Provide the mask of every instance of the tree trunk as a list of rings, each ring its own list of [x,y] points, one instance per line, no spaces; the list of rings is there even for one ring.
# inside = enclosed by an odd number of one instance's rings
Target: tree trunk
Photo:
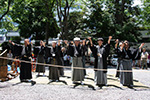
[[[10,9],[10,5],[12,0],[8,0],[7,11],[0,17],[0,21],[4,18],[2,17],[6,17],[4,16],[8,14],[6,13],[8,13]]]
[[[125,13],[124,15],[125,8],[124,10],[125,6],[125,0],[122,0],[122,8],[121,6],[122,10],[121,8],[122,15],[121,13],[122,17],[122,21],[125,21]],[[123,23],[122,24],[123,26]]]
[[[124,13],[124,4],[122,4],[121,5],[119,3],[120,0],[115,0],[115,8],[116,8],[116,12],[115,13],[116,24],[123,25],[123,13]],[[122,0],[122,1],[124,1]],[[124,3],[122,2],[122,3]]]
[[[50,23],[46,22],[46,32],[45,30],[46,34],[45,36],[46,42],[46,44],[48,44],[49,34],[49,24]]]

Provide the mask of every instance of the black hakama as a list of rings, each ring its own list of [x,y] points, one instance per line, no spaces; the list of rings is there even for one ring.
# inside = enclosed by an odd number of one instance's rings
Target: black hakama
[[[45,60],[44,56],[45,52],[45,49],[42,45],[39,49],[39,51],[37,57],[37,63],[43,63],[44,64]],[[45,65],[42,65],[37,64],[36,71],[36,72],[41,73],[45,73]]]
[[[27,61],[31,62],[31,58],[30,60],[31,54],[31,45],[27,45],[27,46],[26,48],[23,44],[23,46],[19,45],[14,45],[14,50],[15,54],[13,55],[18,56],[20,56],[18,57],[22,59],[21,60]],[[32,77],[31,67],[31,63],[29,63],[21,62],[20,73],[20,80],[23,81],[21,80],[31,79]]]
[[[21,62],[20,73],[20,80],[28,79],[32,79],[31,67],[31,63],[29,63]],[[26,57],[22,57],[21,61],[22,60],[31,62],[30,61],[32,60]]]
[[[49,69],[49,79],[50,79],[54,81],[59,80],[60,75],[58,67],[56,67],[50,66]],[[55,65],[59,64],[58,63],[56,59],[54,58],[53,57],[50,61],[50,64]]]
[[[95,70],[95,81],[96,85],[100,86],[104,86],[107,85],[107,58],[109,54],[110,48],[110,44],[106,44],[106,45],[103,46],[103,44],[100,48],[100,46],[92,46],[90,47],[93,55],[95,58],[95,64],[94,68],[99,69],[103,69],[101,70]],[[100,54],[100,56],[97,55]]]
[[[51,47],[50,56],[49,60],[50,64],[57,65],[63,65],[63,54],[61,50],[61,47],[59,46],[54,47],[56,48]],[[57,67],[51,67],[53,66],[49,67],[49,79],[54,80],[59,80],[59,77],[64,75],[64,71],[63,68]]]
[[[139,52],[141,50],[137,49],[136,51],[132,52],[130,49],[126,50],[125,51],[125,47],[123,50],[119,50],[118,52],[118,56],[119,54],[121,56],[120,65],[120,70],[123,70],[128,71],[128,70],[131,72],[122,72],[124,71],[120,72],[120,83],[125,86],[133,86],[133,80],[132,65],[132,61],[131,63],[132,59],[136,58],[136,56]]]
[[[73,60],[72,63],[72,81],[75,81],[73,82],[78,81],[83,81],[84,80],[85,72],[84,74],[84,69],[75,69],[74,67],[84,68],[84,67],[83,63],[84,65],[82,57],[84,56],[86,50],[86,46],[77,45],[79,46],[77,46],[69,45],[68,51],[68,55],[69,55],[74,58],[71,60]]]

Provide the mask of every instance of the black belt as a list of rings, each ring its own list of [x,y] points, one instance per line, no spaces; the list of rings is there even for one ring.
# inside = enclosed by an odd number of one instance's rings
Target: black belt
[[[29,56],[25,55],[22,55],[21,58],[28,58],[29,60]]]
[[[130,61],[132,59],[121,59],[125,61]]]
[[[124,60],[132,60],[129,58],[124,58]]]

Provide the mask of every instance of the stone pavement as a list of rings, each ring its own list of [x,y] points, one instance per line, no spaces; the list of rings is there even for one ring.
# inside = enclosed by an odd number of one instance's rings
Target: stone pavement
[[[115,76],[115,74],[116,70],[114,69],[108,69],[107,78],[108,79],[107,86],[104,86],[104,88],[120,88],[120,82]],[[47,76],[48,76],[49,71],[47,69],[44,77],[42,76],[42,72],[40,77],[36,77],[37,73],[34,72],[32,75],[33,76],[33,80],[36,81],[37,84],[41,84],[45,85],[43,84],[47,85],[49,82],[49,80]],[[93,85],[91,86],[97,87],[94,82],[93,79],[94,81],[94,71],[90,69],[86,70],[87,72],[87,74],[85,80],[84,79],[83,83]],[[66,82],[67,82],[68,85],[72,87],[75,85],[73,83],[72,85],[71,76],[71,70],[67,69],[66,71],[65,69],[65,77],[61,77],[60,80],[62,80]],[[134,88],[137,89],[139,88],[148,89],[149,87],[139,82],[138,80],[134,79]],[[9,83],[14,84],[16,84],[20,82],[19,77],[18,75],[18,77],[9,81]],[[51,84],[55,85],[65,85],[64,83],[60,82],[54,82],[50,83],[51,86]],[[128,87],[124,87],[124,86],[121,88],[126,88]],[[24,83],[22,84],[26,84],[28,83]]]
[[[95,86],[94,81],[89,78],[94,78],[94,71],[92,70],[87,70],[88,76],[87,74],[88,79],[85,79],[84,83],[86,83],[90,84],[94,86],[96,90],[94,91],[86,86],[79,86],[73,89],[73,85],[70,77],[71,75],[71,70],[65,70],[65,75],[69,77],[63,77],[59,79],[64,80],[66,81],[68,85],[61,83],[56,82],[49,84],[48,85],[49,81],[47,77],[40,77],[36,78],[37,73],[33,73],[33,79],[38,83],[32,87],[31,84],[25,83],[17,84],[19,81],[19,77],[16,78],[9,81],[4,82],[0,82],[0,100],[150,100],[150,87],[149,89],[150,83],[150,70],[133,69],[134,83],[134,89],[132,89],[125,87],[121,87],[120,89],[120,84],[118,79],[114,77],[116,70],[112,68],[108,69],[108,86],[103,87],[103,89],[99,89],[99,88]],[[48,70],[46,70],[46,75],[48,75]]]

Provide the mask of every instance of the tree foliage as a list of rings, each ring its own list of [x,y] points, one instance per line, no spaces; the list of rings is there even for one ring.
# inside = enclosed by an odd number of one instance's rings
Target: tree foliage
[[[64,39],[69,39],[68,34],[69,36],[68,22],[70,18],[70,10],[74,8],[76,5],[73,4],[78,1],[80,0],[56,0],[57,13],[58,17],[59,21],[58,19],[60,30],[61,28],[61,38]]]
[[[40,40],[46,39],[48,43],[48,38],[51,37],[56,37],[58,33],[61,33],[61,38],[64,39],[73,39],[73,37],[78,36],[84,38],[90,35],[90,36],[99,37],[107,37],[111,35],[115,38],[118,38],[122,40],[138,41],[140,36],[139,30],[141,26],[146,28],[144,29],[149,29],[150,27],[150,6],[149,8],[150,1],[148,0],[144,0],[144,5],[143,9],[137,6],[133,6],[133,0],[1,0],[0,3],[0,12],[1,18],[4,14],[3,20],[1,20],[0,25],[2,22],[6,22],[3,26],[8,28],[8,30],[11,30],[12,26],[10,22],[13,21],[19,24],[18,28],[21,36],[27,38],[31,36],[32,34],[33,38],[33,39]],[[80,9],[80,11],[76,10]]]
[[[138,29],[139,21],[138,23],[137,18],[140,14],[139,11],[139,7],[134,7],[132,6],[133,0],[104,0],[100,1],[96,0],[92,0],[87,4],[90,11],[91,12],[87,18],[87,28],[92,29],[91,34],[94,33],[95,33],[94,37],[107,37],[110,35],[111,35],[115,38],[118,38],[122,40],[126,39],[132,41],[137,41],[139,40],[140,32],[139,34]]]
[[[0,11],[1,9],[0,14],[0,22],[3,18],[4,17],[9,13],[11,4],[13,1],[14,0],[1,0],[0,3]]]
[[[26,38],[30,37],[32,34],[33,38],[33,39],[40,40],[46,39],[45,38],[46,35],[47,39],[50,37],[56,37],[58,32],[59,32],[58,27],[54,18],[54,4],[54,0],[48,0],[50,1],[44,0],[23,0],[25,1],[19,0],[15,0],[13,7],[12,13],[11,15],[14,21],[19,24],[20,35]]]
[[[148,0],[144,0],[143,5],[143,9],[141,11],[141,15],[139,19],[140,19],[141,23],[142,24],[144,29],[150,30],[150,1]]]
[[[0,0],[0,29],[5,29],[9,31],[9,30],[13,30],[16,31],[17,29],[14,25],[12,18],[10,16],[11,7],[13,3],[13,0]]]

